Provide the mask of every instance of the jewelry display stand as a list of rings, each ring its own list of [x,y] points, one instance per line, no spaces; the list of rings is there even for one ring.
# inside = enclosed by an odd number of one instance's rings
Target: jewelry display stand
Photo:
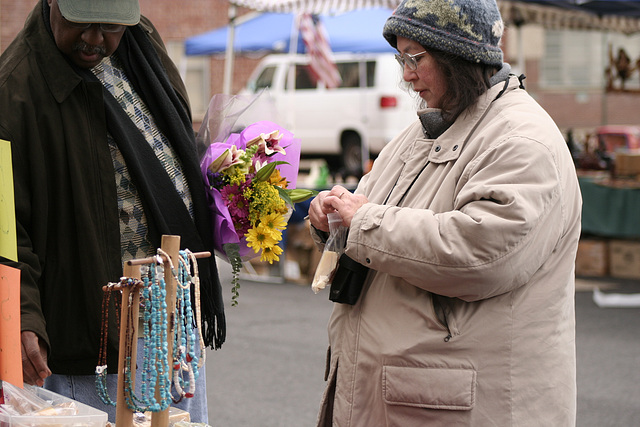
[[[120,318],[120,323],[117,394],[116,411],[116,427],[133,427],[134,410],[130,409],[125,396],[127,359],[126,351],[128,339],[133,339],[133,344],[130,350],[130,366],[131,390],[136,389],[134,384],[137,354],[138,318],[139,314],[140,286],[123,286],[119,288],[122,292],[122,300]],[[175,315],[177,284],[173,274],[165,273],[164,278],[166,283],[167,331],[167,372],[172,372],[173,362],[174,322],[172,321]],[[179,265],[180,237],[171,235],[163,235],[161,242],[161,255],[166,265],[169,261],[175,265]],[[127,261],[123,268],[123,277],[141,280],[140,266],[159,262],[157,256],[153,257]],[[164,427],[169,425],[169,407],[164,410],[152,413],[151,427]],[[193,253],[194,258],[206,258],[211,256],[210,252]],[[155,395],[159,402],[161,394],[160,389],[156,386]],[[171,260],[164,259],[167,255]],[[168,386],[171,387],[171,380]]]

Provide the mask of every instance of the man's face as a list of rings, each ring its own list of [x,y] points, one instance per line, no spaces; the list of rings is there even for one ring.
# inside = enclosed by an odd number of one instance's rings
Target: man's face
[[[103,31],[100,25],[96,24],[91,25],[87,28],[78,28],[72,23],[63,17],[58,7],[57,0],[47,0],[50,7],[50,23],[53,35],[58,49],[74,63],[81,68],[91,68],[99,64],[103,58],[111,55],[116,50],[125,31],[126,27],[122,26],[122,28],[114,32],[107,32]]]

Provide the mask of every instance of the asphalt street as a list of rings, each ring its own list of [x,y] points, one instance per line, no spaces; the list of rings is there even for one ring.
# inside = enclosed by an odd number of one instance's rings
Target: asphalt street
[[[239,305],[231,308],[230,271],[225,261],[218,260],[224,285],[228,330],[227,341],[219,351],[209,350],[207,356],[207,386],[210,424],[214,427],[314,427],[324,387],[324,366],[327,344],[326,326],[332,307],[326,293],[314,294],[308,286],[298,284],[241,280]],[[607,293],[640,293],[639,281],[578,279],[576,298],[578,384],[578,427],[640,427],[640,308],[599,307],[594,301],[592,288],[597,287]]]

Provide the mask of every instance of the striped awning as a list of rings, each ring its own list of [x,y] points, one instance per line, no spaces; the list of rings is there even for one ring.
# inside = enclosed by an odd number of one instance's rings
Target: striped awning
[[[542,5],[534,2],[502,0],[498,2],[501,14],[506,25],[517,26],[531,24],[540,25],[546,28],[553,29],[605,30],[629,34],[640,31],[640,21],[637,17],[613,14],[599,15],[578,6],[569,9],[547,5]]]
[[[244,7],[263,12],[290,13],[306,13],[328,15],[338,14],[352,10],[371,8],[384,8],[393,9],[401,2],[398,0],[231,0],[231,3],[237,6]]]
[[[568,9],[551,5],[544,5],[534,1],[498,0],[500,11],[506,24],[515,26],[531,24],[541,25],[546,28],[559,29],[608,30],[628,34],[640,31],[640,18],[615,14],[610,14],[599,15],[579,6]],[[262,12],[293,13],[306,13],[326,15],[333,15],[356,9],[375,8],[386,8],[393,9],[399,4],[400,0],[230,0],[234,5]]]

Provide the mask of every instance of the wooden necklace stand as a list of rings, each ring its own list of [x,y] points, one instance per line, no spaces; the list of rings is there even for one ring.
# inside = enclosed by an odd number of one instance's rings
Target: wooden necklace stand
[[[127,335],[134,338],[130,356],[131,360],[130,367],[132,383],[130,388],[135,389],[134,384],[137,354],[138,319],[139,313],[140,287],[120,286],[122,297],[119,343],[118,376],[116,411],[116,427],[132,427],[134,411],[128,407],[125,395],[125,376],[126,358],[125,354]],[[167,319],[167,372],[172,372],[173,362],[172,357],[173,351],[174,329],[173,331],[176,301],[177,284],[169,269],[165,267]],[[172,265],[179,265],[180,237],[171,235],[162,235],[161,248],[171,259]],[[157,262],[157,257],[153,257],[127,261],[123,268],[123,276],[130,278],[141,280],[140,266]],[[169,408],[162,411],[152,413],[151,427],[164,427],[169,425]],[[197,258],[206,258],[211,256],[211,252],[200,252],[192,254]],[[156,399],[160,400],[160,390],[156,387]],[[129,311],[128,304],[130,296],[133,305]],[[131,330],[127,331],[127,326],[131,323]],[[129,314],[134,319],[130,323]],[[167,266],[169,260],[165,260]],[[171,387],[171,380],[168,386]]]

